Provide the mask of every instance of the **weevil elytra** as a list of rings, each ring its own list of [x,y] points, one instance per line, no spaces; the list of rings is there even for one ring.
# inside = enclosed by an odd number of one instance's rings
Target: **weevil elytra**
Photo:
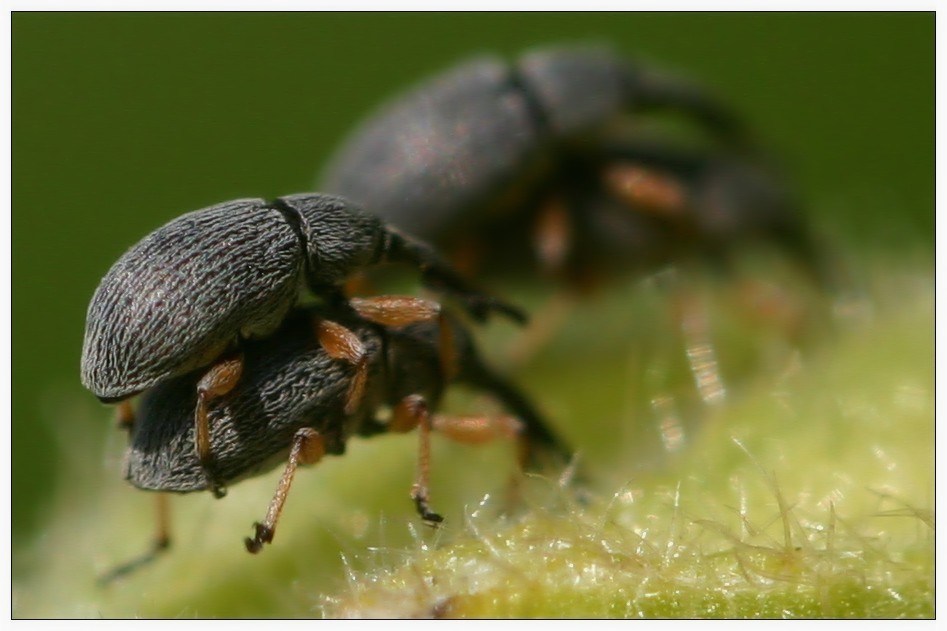
[[[388,226],[343,198],[314,193],[286,196],[269,203],[255,198],[224,203],[183,215],[149,234],[120,258],[100,282],[88,309],[81,365],[82,383],[104,402],[120,402],[163,381],[199,368],[203,376],[195,384],[198,402],[194,417],[197,453],[205,462],[210,456],[206,406],[233,388],[242,374],[240,341],[272,333],[297,301],[303,285],[329,304],[345,301],[340,286],[353,271],[390,261],[415,265],[427,285],[455,296],[474,317],[482,319],[495,310],[522,322],[526,316],[515,307],[476,290],[441,259],[431,247]],[[127,411],[119,408],[120,421]]]
[[[239,338],[270,334],[296,301],[303,283],[318,295],[334,299],[340,295],[339,285],[355,270],[385,262],[404,262],[420,268],[426,284],[454,295],[479,319],[493,309],[522,320],[521,311],[475,290],[448,267],[430,247],[391,228],[342,198],[318,194],[302,194],[283,197],[270,203],[257,199],[236,200],[185,214],[151,233],[131,248],[112,266],[97,288],[88,309],[81,365],[82,383],[98,397],[107,401],[123,400],[164,380],[210,364]]]
[[[327,454],[341,455],[349,438],[419,429],[418,473],[411,495],[423,520],[436,523],[442,518],[428,507],[429,434],[434,430],[460,442],[477,443],[503,436],[518,441],[521,463],[534,462],[543,451],[565,456],[568,452],[524,394],[483,364],[461,322],[443,313],[437,304],[415,298],[387,296],[352,300],[351,306],[295,308],[275,333],[263,339],[247,341],[243,346],[243,375],[234,388],[208,405],[210,457],[205,461],[196,454],[194,414],[198,404],[197,383],[203,376],[199,370],[164,381],[143,394],[137,412],[129,424],[130,443],[126,457],[125,476],[135,486],[156,491],[185,492],[211,490],[284,464],[284,472],[265,519],[255,526],[255,535],[247,540],[247,548],[254,553],[271,540],[297,466],[314,463]],[[441,396],[450,384],[463,384],[491,395],[507,408],[509,415],[452,417],[435,414]],[[392,412],[385,419],[380,413],[386,409]]]
[[[723,261],[729,249],[757,238],[787,249],[808,270],[822,275],[804,218],[783,177],[756,146],[737,112],[694,82],[644,63],[629,61],[607,46],[549,46],[526,52],[511,62],[492,56],[475,57],[428,79],[382,105],[343,141],[319,177],[320,189],[348,196],[387,220],[463,261],[468,266],[509,275],[538,268],[577,286],[596,278],[643,267],[649,270],[693,254],[710,254]],[[673,135],[648,131],[648,124],[669,114],[685,118],[710,140],[695,144]]]

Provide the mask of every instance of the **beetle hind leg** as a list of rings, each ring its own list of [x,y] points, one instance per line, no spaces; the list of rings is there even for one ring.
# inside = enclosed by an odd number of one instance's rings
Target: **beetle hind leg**
[[[141,555],[115,567],[98,579],[98,583],[102,586],[106,586],[123,577],[154,561],[170,547],[170,516],[169,497],[167,493],[157,493],[155,498],[156,520],[156,532],[149,549]]]

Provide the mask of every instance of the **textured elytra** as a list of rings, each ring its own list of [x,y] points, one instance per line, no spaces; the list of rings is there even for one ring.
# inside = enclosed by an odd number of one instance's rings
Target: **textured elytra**
[[[283,461],[297,429],[310,426],[330,438],[330,447],[344,444],[344,439],[364,417],[378,393],[370,388],[355,416],[347,417],[343,412],[348,386],[355,369],[351,363],[330,358],[314,338],[314,313],[298,309],[273,336],[244,344],[244,371],[236,387],[225,396],[211,401],[208,414],[213,462],[211,472],[217,482],[228,483],[260,472]],[[161,384],[145,393],[138,409],[126,461],[126,478],[139,488],[184,492],[208,489],[208,479],[198,459],[194,441],[195,427],[196,388],[201,373],[190,373]],[[365,348],[371,369],[369,384],[378,383],[380,339],[371,327],[363,325],[356,330]]]
[[[145,389],[165,379],[209,363],[240,335],[266,334],[275,328],[295,299],[304,257],[297,235],[280,212],[269,207],[261,200],[239,200],[188,213],[159,228],[130,249],[112,267],[101,282],[89,305],[82,359],[82,383],[101,398],[121,398]]]
[[[145,393],[136,415],[125,463],[125,476],[132,484],[145,489],[184,492],[207,490],[215,483],[228,484],[284,463],[295,432],[304,427],[312,428],[325,438],[329,454],[341,454],[352,435],[369,436],[387,431],[385,424],[376,418],[381,406],[393,407],[410,395],[421,395],[433,411],[450,383],[441,363],[441,323],[433,320],[395,329],[370,324],[346,310],[335,308],[296,308],[273,336],[245,343],[243,376],[232,391],[210,402],[208,415],[212,461],[206,473],[199,461],[195,445],[196,385],[202,374],[192,373],[166,381]],[[459,365],[453,380],[492,395],[523,423],[525,436],[536,450],[530,454],[553,453],[564,459],[569,453],[527,398],[517,389],[486,367],[481,361],[468,334],[459,321],[449,317],[453,353]],[[344,413],[354,369],[346,360],[330,358],[316,339],[314,322],[322,317],[347,327],[358,337],[364,349],[369,373],[361,402],[353,414]]]
[[[474,316],[481,319],[492,309],[522,320],[521,311],[473,288],[455,272],[429,246],[389,228],[378,219],[338,196],[309,193],[287,196],[270,203],[259,200],[242,200],[221,204],[183,215],[150,234],[124,254],[102,280],[89,306],[81,365],[82,383],[102,400],[121,400],[169,378],[209,364],[242,338],[266,335],[277,327],[287,311],[297,302],[303,280],[315,294],[331,302],[340,298],[345,278],[363,266],[388,262],[410,264],[421,271],[424,283],[457,296]]]

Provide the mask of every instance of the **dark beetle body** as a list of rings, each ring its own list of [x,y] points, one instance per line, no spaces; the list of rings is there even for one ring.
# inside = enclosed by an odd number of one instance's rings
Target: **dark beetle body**
[[[326,439],[327,453],[343,454],[347,439],[354,435],[368,436],[386,431],[386,426],[374,418],[382,406],[393,406],[409,395],[421,395],[434,409],[448,383],[440,364],[437,322],[425,322],[396,330],[369,323],[343,308],[323,309],[296,309],[289,315],[279,330],[265,339],[247,341],[244,346],[244,374],[239,384],[229,393],[211,403],[208,413],[214,462],[206,472],[194,449],[195,388],[200,372],[183,375],[162,383],[143,394],[133,429],[126,461],[126,478],[141,489],[183,492],[210,489],[209,477],[218,483],[231,483],[285,462],[295,431],[309,426]],[[454,342],[459,369],[454,381],[482,389],[496,396],[524,423],[526,436],[538,445],[564,450],[523,396],[484,367],[459,323],[453,322]],[[330,358],[317,339],[313,330],[315,317],[326,317],[354,332],[365,348],[369,371],[365,391],[356,412],[345,414],[346,392],[355,370],[350,363]]]
[[[646,270],[700,256],[713,264],[725,264],[737,246],[758,243],[776,247],[792,258],[819,284],[824,284],[822,263],[805,221],[801,204],[785,180],[773,169],[746,159],[729,150],[718,151],[670,149],[654,142],[635,141],[628,143],[602,143],[598,155],[572,167],[574,186],[564,186],[566,204],[574,209],[572,228],[574,236],[569,262],[570,272],[579,275],[637,268]],[[683,208],[667,213],[638,211],[603,188],[589,185],[608,165],[618,163],[646,165],[657,173],[673,174],[685,201]]]
[[[500,202],[505,190],[522,187],[524,179],[540,178],[561,146],[602,129],[612,119],[625,111],[651,107],[649,86],[659,78],[626,63],[606,48],[551,48],[524,55],[514,65],[492,56],[473,59],[429,80],[383,106],[345,142],[327,168],[322,184],[328,190],[346,195],[399,225],[409,225],[422,238],[437,240],[463,229],[467,214]],[[702,116],[730,130],[730,116],[710,102],[696,109]]]
[[[365,266],[389,260],[411,262],[421,267],[427,281],[459,294],[473,311],[494,307],[460,283],[428,247],[397,232],[342,198],[317,193],[287,196],[270,203],[257,199],[236,200],[188,213],[159,228],[126,252],[103,278],[89,306],[82,357],[82,383],[101,399],[108,401],[124,399],[172,377],[210,364],[240,338],[264,336],[274,331],[295,302],[303,285],[332,302],[340,295],[339,285],[353,272]]]
[[[524,54],[511,64],[494,56],[473,59],[432,78],[383,106],[345,141],[322,175],[321,189],[349,196],[386,220],[449,252],[478,245],[484,266],[505,272],[526,270],[529,237],[541,211],[552,197],[565,201],[571,220],[571,248],[563,272],[578,278],[617,271],[652,261],[668,262],[683,242],[732,241],[759,237],[778,242],[791,232],[793,240],[805,232],[798,209],[781,196],[785,190],[775,175],[743,153],[748,141],[734,114],[687,81],[630,63],[605,47],[549,47]],[[616,162],[640,164],[679,181],[689,194],[684,218],[671,221],[629,207],[602,186],[602,168]],[[716,154],[638,142],[633,134],[623,141],[622,124],[635,124],[649,112],[685,114],[710,140]],[[598,243],[596,222],[610,227],[605,239],[627,238],[620,258],[609,255],[615,243]],[[710,189],[725,189],[706,197]],[[622,153],[637,155],[637,162]]]

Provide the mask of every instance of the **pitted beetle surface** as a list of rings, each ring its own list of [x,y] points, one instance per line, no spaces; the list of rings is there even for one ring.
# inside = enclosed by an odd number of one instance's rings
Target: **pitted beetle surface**
[[[522,320],[522,314],[512,307],[473,290],[426,245],[392,229],[342,198],[318,194],[301,194],[281,198],[272,203],[256,199],[236,200],[189,213],[159,228],[126,252],[103,278],[89,305],[80,371],[83,384],[104,401],[122,400],[172,377],[211,364],[240,338],[271,334],[294,303],[304,282],[317,295],[331,301],[340,299],[339,286],[349,274],[366,266],[388,261],[415,264],[427,285],[455,294],[478,319],[493,309]]]
[[[436,523],[441,517],[427,508],[427,433],[434,428],[455,439],[474,443],[500,436],[523,439],[523,461],[531,459],[537,448],[567,452],[526,398],[482,363],[460,323],[426,308],[425,301],[409,299],[424,308],[417,311],[419,322],[398,328],[373,323],[342,307],[294,310],[278,331],[267,338],[244,343],[244,376],[230,392],[211,403],[208,409],[212,458],[206,467],[194,451],[196,384],[202,374],[194,372],[165,381],[145,393],[131,428],[130,446],[126,458],[126,476],[134,485],[146,489],[181,492],[199,491],[235,481],[289,461],[266,521],[257,527],[257,537],[247,542],[252,552],[269,541],[297,465],[315,462],[324,454],[342,454],[349,437],[420,428],[421,435],[420,470],[412,495],[423,518]],[[515,417],[454,419],[432,415],[448,383],[466,384],[497,397]],[[387,422],[376,418],[381,405],[395,411]],[[308,449],[309,459],[298,455]]]

